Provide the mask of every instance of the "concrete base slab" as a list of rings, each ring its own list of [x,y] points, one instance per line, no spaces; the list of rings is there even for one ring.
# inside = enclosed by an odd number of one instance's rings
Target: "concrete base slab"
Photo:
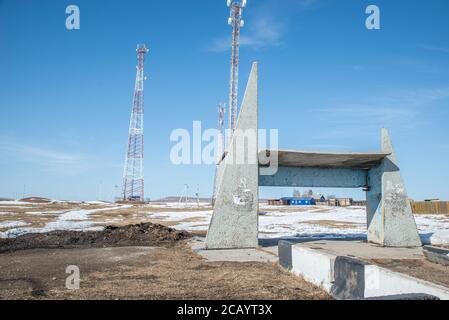
[[[358,258],[364,260],[387,259],[410,260],[424,258],[422,247],[408,248],[401,248],[383,247],[378,245],[360,241],[330,241],[324,240],[322,241],[314,241],[301,244],[302,246],[318,250],[338,256],[342,256]]]
[[[424,246],[424,253],[427,259],[431,262],[447,266],[449,266],[449,249],[442,248],[431,246]]]
[[[378,297],[368,298],[364,300],[373,300],[392,301],[396,301],[400,300],[405,301],[433,301],[440,300],[440,299],[434,296],[425,294],[406,294],[402,295],[398,295],[388,296]]]
[[[362,242],[332,241],[318,241],[306,243],[295,244],[282,240],[279,244],[279,262],[281,266],[310,282],[321,287],[337,299],[360,299],[375,298],[408,294],[429,295],[444,300],[449,300],[449,288],[381,267],[370,261],[376,260],[389,259],[409,261],[425,259],[421,248],[385,248]]]
[[[205,249],[205,245],[204,240],[197,238],[189,242],[193,251],[200,255],[209,262],[274,262],[278,262],[278,258],[276,254],[259,248],[255,249],[225,249],[217,250]]]

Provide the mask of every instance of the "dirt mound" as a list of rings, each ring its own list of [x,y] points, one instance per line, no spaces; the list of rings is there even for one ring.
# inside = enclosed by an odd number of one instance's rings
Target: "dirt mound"
[[[21,202],[37,203],[38,204],[51,203],[52,201],[51,199],[39,197],[27,197],[29,198],[25,198],[18,200]]]
[[[29,234],[12,239],[0,239],[0,253],[9,252],[20,250],[44,248],[57,248],[110,247],[141,246],[173,246],[179,241],[190,238],[191,234],[185,231],[180,231],[157,224],[149,223],[119,227],[108,226],[102,231],[55,231],[47,233]]]

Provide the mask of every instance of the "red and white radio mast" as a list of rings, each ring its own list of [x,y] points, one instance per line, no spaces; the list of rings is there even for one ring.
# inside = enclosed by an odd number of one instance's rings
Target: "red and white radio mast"
[[[143,171],[144,149],[144,80],[146,79],[144,75],[144,66],[145,56],[149,51],[145,45],[141,46],[139,45],[136,50],[138,59],[133,104],[129,129],[129,133],[126,157],[123,178],[123,188],[122,195],[123,201],[133,201],[144,202],[144,178]]]

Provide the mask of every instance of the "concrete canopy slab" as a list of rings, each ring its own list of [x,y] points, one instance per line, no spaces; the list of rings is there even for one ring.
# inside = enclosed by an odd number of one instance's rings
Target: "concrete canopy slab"
[[[278,153],[278,163],[279,167],[292,167],[315,168],[344,168],[369,169],[378,166],[386,157],[390,155],[389,153],[380,152],[362,153],[349,153],[315,152],[287,150],[281,150],[277,151],[274,151]],[[269,156],[272,151],[267,150],[259,152],[260,157]]]
[[[323,187],[328,188],[332,187],[337,188],[364,188],[367,184],[367,170],[344,168],[315,168],[293,167],[279,167],[276,174],[271,176],[263,175],[259,175],[259,186],[280,187],[303,187],[318,188]]]

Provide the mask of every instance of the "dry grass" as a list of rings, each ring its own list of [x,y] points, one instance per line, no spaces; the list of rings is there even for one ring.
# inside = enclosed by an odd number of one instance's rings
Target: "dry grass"
[[[193,218],[177,221],[167,221],[159,217],[152,217],[151,213],[178,212],[189,212],[208,211],[213,209],[210,207],[162,208],[157,206],[141,205],[135,205],[118,209],[114,209],[115,206],[109,206],[105,204],[69,203],[31,203],[29,204],[17,204],[19,205],[0,204],[0,212],[7,213],[0,215],[0,223],[7,221],[22,221],[27,224],[26,227],[41,228],[50,222],[56,221],[59,215],[65,212],[76,210],[87,210],[106,209],[97,213],[93,213],[89,215],[89,220],[99,226],[122,226],[149,222],[162,224],[166,226],[173,226],[183,222],[196,222],[202,220],[198,218]],[[0,228],[0,232],[6,231],[12,228]]]
[[[1,255],[0,266],[3,270],[0,285],[0,297],[10,299],[188,299],[217,299],[221,300],[236,299],[252,300],[257,299],[292,299],[296,300],[313,299],[331,299],[324,291],[285,271],[273,263],[207,262],[197,255],[185,243],[172,248],[135,248],[48,250],[34,250]],[[69,291],[64,286],[65,268],[68,263],[79,265],[81,273],[81,290]]]
[[[271,263],[208,263],[196,254],[184,243],[173,248],[158,247],[153,249],[133,247],[126,248],[44,249],[19,251],[0,255],[0,298],[7,299],[224,299],[296,299],[329,299],[328,295],[322,290],[283,270],[278,265]],[[171,226],[184,222],[201,222],[201,218],[193,217],[178,221],[165,221],[160,217],[152,217],[151,213],[209,211],[210,207],[194,208],[165,208],[138,205],[130,207],[93,213],[88,218],[97,225],[109,225],[122,226],[135,223],[150,222]],[[61,213],[73,210],[107,209],[108,205],[70,204],[44,204],[0,206],[0,212],[9,212],[10,214],[0,216],[0,221],[23,221],[30,224],[26,227],[42,227],[46,224],[57,219]],[[70,291],[65,288],[65,267],[70,264],[79,265],[82,275],[81,290]],[[204,236],[206,232],[200,231],[192,234]],[[30,214],[44,211],[43,215]]]
[[[59,215],[65,212],[73,210],[89,210],[106,208],[108,206],[102,205],[96,205],[76,203],[47,203],[33,204],[6,205],[0,204],[0,212],[7,213],[0,215],[0,222],[11,221],[22,221],[28,224],[27,227],[43,228],[48,223],[56,220]],[[0,231],[4,231],[8,228],[4,228]]]
[[[339,229],[352,229],[355,227],[364,227],[364,225],[362,224],[350,222],[346,222],[331,220],[312,220],[308,221],[300,221],[300,223],[312,225],[324,226]]]

